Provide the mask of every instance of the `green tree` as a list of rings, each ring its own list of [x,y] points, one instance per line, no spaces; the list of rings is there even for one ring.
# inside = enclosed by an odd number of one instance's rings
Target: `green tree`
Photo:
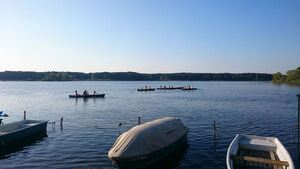
[[[292,70],[288,70],[286,74],[287,75],[283,75],[279,72],[278,72],[274,74],[273,75],[272,82],[277,83],[281,83],[296,84],[300,84],[300,67],[296,68],[298,69]]]

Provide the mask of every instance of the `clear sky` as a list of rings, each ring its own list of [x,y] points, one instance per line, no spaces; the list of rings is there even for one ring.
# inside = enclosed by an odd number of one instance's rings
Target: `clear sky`
[[[8,70],[47,71],[108,72],[125,71],[131,71],[151,73],[162,72],[261,72],[272,73],[280,71],[284,73],[290,69],[294,69],[300,66],[300,0],[181,0],[84,0],[80,1],[74,0],[0,0],[0,71]]]

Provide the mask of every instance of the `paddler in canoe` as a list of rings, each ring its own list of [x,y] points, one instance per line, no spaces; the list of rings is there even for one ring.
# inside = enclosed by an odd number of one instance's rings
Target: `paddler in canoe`
[[[86,95],[84,96],[89,95],[87,90],[84,90],[83,95]]]

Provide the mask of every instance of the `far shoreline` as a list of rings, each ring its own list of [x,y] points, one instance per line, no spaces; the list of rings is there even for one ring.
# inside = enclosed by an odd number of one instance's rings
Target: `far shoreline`
[[[0,72],[0,81],[271,81],[273,77],[273,74],[261,73],[159,73],[149,74],[133,72],[104,72],[92,73],[70,72],[34,72],[12,71],[6,71],[4,72]]]

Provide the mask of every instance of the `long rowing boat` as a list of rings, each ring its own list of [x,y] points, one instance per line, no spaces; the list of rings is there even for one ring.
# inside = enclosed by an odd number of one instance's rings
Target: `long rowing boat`
[[[96,95],[92,94],[90,95],[69,95],[69,98],[96,98],[103,97],[101,98],[105,97],[105,94],[94,94]]]
[[[152,88],[147,88],[149,89],[137,89],[137,91],[154,91],[156,89]]]
[[[267,137],[247,135],[242,135],[238,134],[233,140],[228,148],[227,155],[226,159],[227,169],[237,169],[241,168],[254,169],[262,168],[273,169],[295,169],[292,159],[287,151],[278,138],[272,137]]]
[[[193,88],[195,87],[191,88],[182,88],[182,90],[197,90],[197,88]]]
[[[157,90],[172,90],[183,89],[183,87],[159,87],[161,88],[157,88]]]

